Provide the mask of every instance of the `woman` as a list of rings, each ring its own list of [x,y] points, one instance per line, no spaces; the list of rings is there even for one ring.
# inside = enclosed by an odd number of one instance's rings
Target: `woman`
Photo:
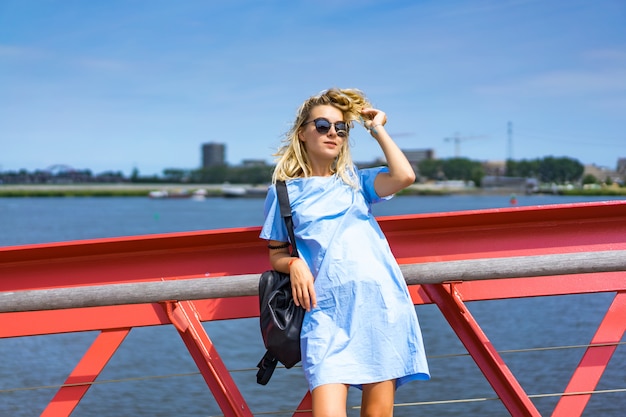
[[[347,388],[351,385],[362,389],[362,416],[392,416],[395,390],[401,385],[412,380],[430,378],[419,325],[404,279],[386,240],[371,212],[370,205],[388,198],[414,182],[415,175],[407,159],[385,130],[386,114],[372,107],[362,92],[352,89],[329,89],[303,103],[281,149],[275,154],[278,158],[272,181],[286,180],[300,258],[290,257],[287,231],[280,215],[275,186],[270,187],[265,204],[265,221],[260,237],[268,240],[269,256],[273,269],[291,274],[292,291],[296,304],[306,309],[301,335],[302,364],[312,395],[313,417],[346,416]],[[353,121],[361,123],[379,144],[389,166],[358,170],[351,160],[349,148],[349,131]]]

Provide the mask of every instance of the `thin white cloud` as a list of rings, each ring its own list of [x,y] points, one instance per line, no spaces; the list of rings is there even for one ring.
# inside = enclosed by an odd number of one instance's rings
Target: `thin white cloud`
[[[626,46],[620,49],[614,48],[606,48],[590,50],[586,51],[582,53],[583,58],[593,63],[598,64],[621,65],[626,66]]]
[[[509,80],[504,83],[488,84],[475,87],[476,92],[483,95],[498,95],[515,94],[519,96],[551,96],[562,97],[583,95],[614,94],[626,92],[626,69],[617,69],[589,70],[564,70],[552,71],[520,79]]]
[[[498,1],[486,0],[481,1],[473,1],[462,5],[458,4],[454,7],[445,7],[445,14],[453,16],[476,15],[500,11],[544,2],[543,0],[502,0]]]
[[[79,65],[87,69],[95,70],[99,70],[109,72],[114,72],[126,70],[133,66],[129,63],[124,61],[108,59],[89,58],[85,59],[78,60]]]
[[[621,97],[604,97],[593,101],[593,105],[597,108],[601,110],[606,112],[610,112],[621,117],[626,114],[626,95]]]
[[[0,58],[17,59],[30,59],[42,57],[44,54],[39,50],[32,48],[21,46],[2,44],[0,44]]]

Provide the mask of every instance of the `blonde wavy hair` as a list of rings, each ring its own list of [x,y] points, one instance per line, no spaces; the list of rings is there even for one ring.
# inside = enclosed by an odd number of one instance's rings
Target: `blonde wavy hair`
[[[311,97],[304,102],[297,111],[296,118],[292,126],[286,134],[282,145],[274,156],[276,157],[276,166],[273,173],[272,181],[293,179],[311,176],[312,171],[309,159],[302,143],[298,138],[298,134],[304,123],[309,119],[312,109],[321,105],[330,105],[340,110],[343,115],[343,119],[351,128],[354,121],[362,122],[361,109],[372,106],[364,93],[356,89],[345,89],[331,88]],[[353,187],[358,188],[354,166],[349,149],[349,134],[344,140],[338,156],[331,167],[332,173],[337,175],[346,183]]]

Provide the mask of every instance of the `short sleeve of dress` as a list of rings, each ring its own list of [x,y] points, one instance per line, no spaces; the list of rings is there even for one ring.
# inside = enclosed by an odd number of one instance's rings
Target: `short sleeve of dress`
[[[285,242],[289,241],[285,224],[280,214],[280,208],[277,196],[275,185],[271,185],[268,190],[264,205],[264,212],[265,220],[260,235],[261,239]]]
[[[374,183],[377,175],[384,172],[389,172],[388,166],[369,168],[358,170],[358,174],[362,191],[365,198],[368,203],[376,203],[388,200],[394,196],[392,195],[384,197],[380,197],[376,192],[374,187]]]

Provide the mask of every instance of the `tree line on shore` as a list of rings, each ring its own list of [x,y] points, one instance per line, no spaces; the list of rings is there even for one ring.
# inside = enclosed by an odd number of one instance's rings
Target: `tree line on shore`
[[[175,183],[200,184],[204,183],[259,184],[266,184],[270,182],[274,166],[270,165],[240,166],[220,165],[206,168],[192,169],[166,168],[161,175],[142,176],[136,168],[128,178],[121,172],[111,171],[96,175],[89,170],[71,170],[52,172],[41,170],[30,172],[24,170],[9,172],[0,172],[0,184],[89,183]],[[542,183],[554,183],[558,184],[575,183],[589,184],[598,183],[598,179],[588,175],[583,178],[584,166],[577,160],[566,157],[550,157],[527,160],[507,160],[504,172],[497,174],[506,177],[533,178]],[[485,166],[482,162],[464,158],[425,159],[415,166],[419,182],[426,182],[430,180],[462,180],[480,187],[483,179],[487,175]],[[361,164],[360,169],[374,164]]]

